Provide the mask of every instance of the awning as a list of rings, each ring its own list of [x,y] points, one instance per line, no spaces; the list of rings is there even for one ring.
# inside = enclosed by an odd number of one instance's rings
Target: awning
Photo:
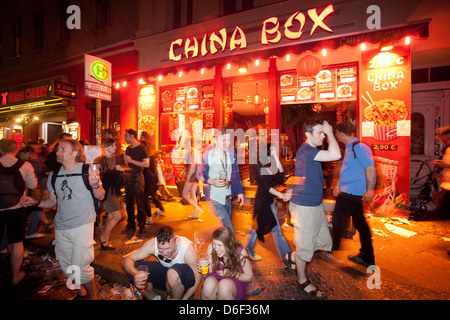
[[[188,62],[177,65],[172,65],[153,69],[134,72],[126,75],[115,76],[113,80],[124,79],[131,76],[140,77],[155,77],[159,75],[176,74],[180,71],[186,72],[203,68],[211,68],[215,66],[230,62],[236,62],[245,61],[250,62],[256,59],[266,60],[272,57],[283,57],[289,54],[294,54],[298,55],[306,51],[316,52],[325,48],[333,50],[343,46],[355,47],[363,43],[367,43],[374,44],[384,40],[388,40],[397,41],[407,36],[415,38],[428,38],[429,34],[429,19],[375,30],[370,30],[352,33],[331,37],[321,38],[316,41],[304,42],[293,42],[292,44],[283,46],[218,57],[207,59],[203,59],[192,62]]]

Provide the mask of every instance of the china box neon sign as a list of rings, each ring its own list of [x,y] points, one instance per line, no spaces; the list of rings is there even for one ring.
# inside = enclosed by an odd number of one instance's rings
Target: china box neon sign
[[[203,57],[210,53],[213,55],[220,51],[224,52],[227,46],[227,40],[228,36],[226,28],[221,28],[218,33],[214,32],[209,36],[205,34],[200,42],[196,37],[182,39],[180,38],[172,41],[169,51],[169,60],[174,61],[182,61],[182,53],[175,55],[175,50],[182,47],[184,42],[184,55],[188,60],[190,56],[192,59],[198,57],[199,53]],[[277,17],[272,17],[263,21],[262,25],[260,41],[262,45],[267,45],[280,42],[282,37],[282,33],[279,29],[280,23]],[[305,16],[302,12],[297,11],[288,18],[284,24],[284,36],[290,40],[298,40],[302,35],[306,20]],[[316,8],[310,9],[306,12],[313,23],[309,36],[311,37],[317,28],[319,27],[329,32],[334,32],[325,24],[324,20],[335,11],[331,3],[318,15]],[[232,52],[239,47],[241,50],[247,48],[247,40],[244,31],[238,26],[236,26],[229,40],[229,50]],[[300,24],[295,28],[296,22]],[[207,46],[209,41],[209,51]]]

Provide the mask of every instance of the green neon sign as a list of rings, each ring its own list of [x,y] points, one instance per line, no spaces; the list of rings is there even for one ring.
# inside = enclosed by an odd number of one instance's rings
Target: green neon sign
[[[98,80],[100,81],[104,81],[107,80],[109,73],[109,71],[107,67],[103,62],[99,61],[94,61],[91,65],[91,72],[94,77]]]

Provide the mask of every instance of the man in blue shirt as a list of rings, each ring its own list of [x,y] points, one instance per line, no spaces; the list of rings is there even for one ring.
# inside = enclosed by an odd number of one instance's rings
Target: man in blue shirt
[[[332,247],[332,241],[325,212],[324,211],[322,205],[323,190],[324,182],[321,162],[333,161],[338,160],[341,156],[339,146],[333,134],[333,127],[326,121],[314,119],[303,126],[305,132],[306,140],[297,151],[295,165],[295,176],[304,178],[302,183],[294,185],[292,195],[289,206],[290,211],[294,220],[294,243],[296,247],[296,264],[297,268],[299,292],[303,295],[313,299],[325,299],[324,293],[320,291],[307,279],[305,271],[307,263],[311,261],[315,251],[318,250],[331,251]],[[326,135],[328,142],[328,150],[323,150],[316,148],[322,145]]]
[[[349,260],[367,267],[375,264],[371,233],[370,229],[365,219],[363,211],[362,201],[368,200],[372,200],[376,181],[376,171],[371,150],[367,145],[359,142],[357,138],[353,135],[353,129],[351,125],[341,123],[336,126],[336,135],[337,139],[345,144],[345,153],[340,174],[340,179],[333,190],[333,194],[337,196],[335,208],[333,215],[333,250],[339,250],[340,246],[340,240],[351,216],[354,225],[360,234],[361,249],[359,254],[347,257]]]

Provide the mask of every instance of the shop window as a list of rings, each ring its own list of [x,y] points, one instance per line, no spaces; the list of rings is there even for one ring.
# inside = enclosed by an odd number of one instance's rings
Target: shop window
[[[43,43],[44,35],[43,36],[44,28],[44,13],[45,12],[41,11],[36,14],[35,14],[33,18],[34,32],[34,41],[33,50],[37,50],[42,48],[43,47]]]
[[[13,24],[13,48],[12,57],[20,57],[21,55],[21,21],[15,21]]]
[[[433,82],[446,81],[450,80],[450,66],[442,66],[440,67],[430,68],[430,82]]]
[[[425,69],[419,69],[411,70],[411,78],[412,84],[419,83],[427,83],[428,81],[428,75],[429,69],[427,68],[423,68]]]
[[[70,5],[70,0],[60,0],[58,6],[59,4],[59,35],[60,41],[68,40],[70,37],[70,31],[67,27],[66,23],[68,15],[67,15],[66,11],[67,9]]]
[[[253,0],[223,0],[222,3],[222,9],[223,15],[228,15],[242,11],[248,10],[254,8]]]
[[[185,26],[193,24],[193,0],[172,0],[172,29],[174,29]]]
[[[416,112],[411,114],[411,155],[423,155],[425,152],[425,116],[420,113]]]
[[[251,128],[258,130],[267,128],[268,100],[268,80],[260,79],[251,81],[228,83],[225,87],[225,100],[228,101],[225,111],[225,116],[224,123],[228,125],[231,128],[244,130],[244,132]]]
[[[97,13],[96,20],[96,28],[99,29],[110,25],[111,14],[110,5],[110,0],[97,0],[96,5],[96,15]]]

